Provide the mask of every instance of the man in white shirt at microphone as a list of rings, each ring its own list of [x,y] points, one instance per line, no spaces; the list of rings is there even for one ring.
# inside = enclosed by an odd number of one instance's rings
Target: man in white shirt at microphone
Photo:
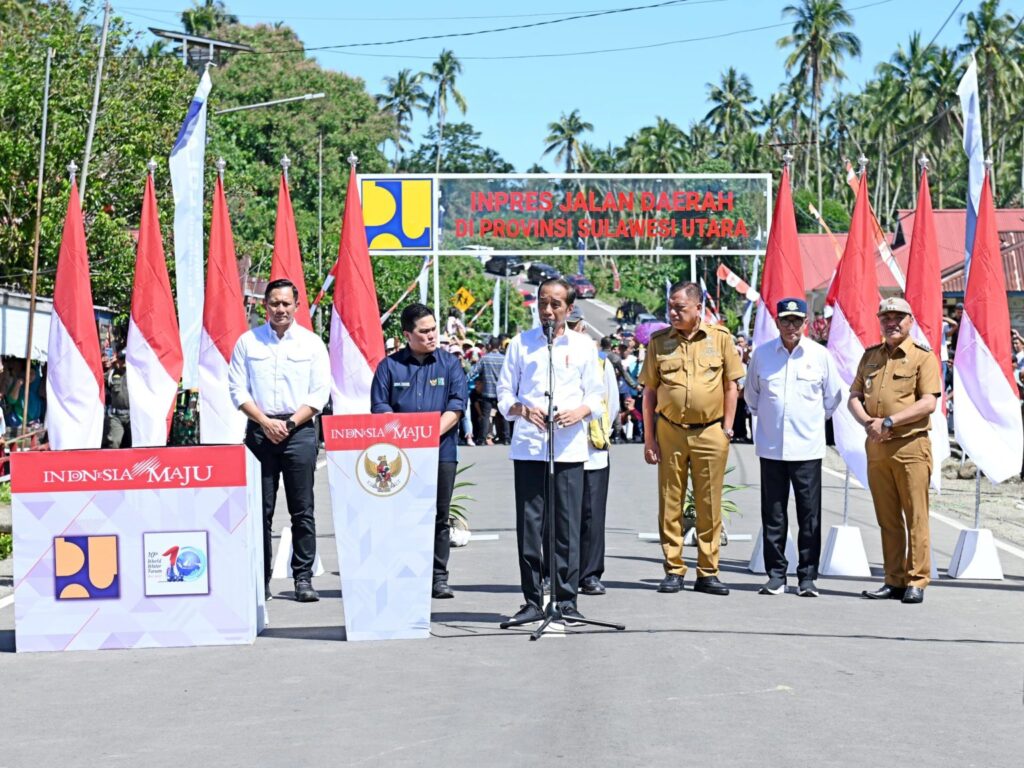
[[[548,412],[549,358],[554,368],[554,479],[555,580],[551,585],[552,597],[567,625],[582,617],[575,606],[579,581],[580,519],[584,481],[584,464],[589,458],[587,424],[592,414],[602,412],[604,386],[598,371],[594,345],[587,335],[566,329],[566,318],[575,301],[575,289],[561,277],[544,281],[539,287],[537,306],[541,326],[518,334],[509,344],[497,388],[499,412],[514,425],[510,456],[514,463],[517,535],[521,586],[526,602],[512,619],[519,624],[544,620],[542,579],[550,570],[543,557],[544,518],[548,452],[547,416]]]
[[[229,369],[229,390],[234,404],[248,417],[245,444],[260,462],[263,508],[265,588],[269,599],[272,568],[272,524],[279,483],[283,477],[293,536],[292,566],[296,601],[313,602],[320,598],[311,583],[316,552],[313,481],[318,448],[318,436],[314,418],[323,408],[330,394],[330,367],[326,347],[317,335],[294,322],[299,292],[292,282],[281,278],[268,283],[264,300],[267,322],[242,334],[234,348]]]

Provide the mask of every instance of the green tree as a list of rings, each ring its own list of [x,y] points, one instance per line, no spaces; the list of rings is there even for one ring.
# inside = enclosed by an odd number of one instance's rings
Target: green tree
[[[479,142],[481,135],[470,123],[450,123],[441,144],[445,160],[446,173],[514,173],[514,167],[502,158],[495,149],[483,146]],[[401,159],[398,170],[409,173],[430,173],[434,165],[434,158],[438,144],[437,129],[432,126],[418,148]]]
[[[727,142],[735,133],[747,130],[753,125],[754,117],[748,107],[756,101],[749,78],[744,74],[739,74],[732,66],[722,73],[719,84],[707,83],[708,99],[713,106],[703,119],[713,128],[716,136]]]
[[[462,71],[462,64],[451,50],[443,49],[439,57],[425,77],[436,85],[436,89],[430,100],[429,107],[431,112],[436,111],[438,117],[437,144],[437,154],[435,166],[435,172],[440,173],[444,129],[448,106],[448,97],[452,99],[461,113],[465,114],[467,107],[467,103],[464,97],[457,87],[455,82]]]
[[[409,123],[417,110],[425,110],[431,100],[422,87],[423,72],[414,74],[407,68],[399,71],[396,77],[385,77],[386,92],[376,96],[378,106],[393,117],[395,124],[395,131],[392,138],[395,145],[395,166],[397,167],[402,151],[402,144],[409,136]]]
[[[580,135],[593,130],[593,125],[581,119],[578,108],[567,115],[563,113],[558,121],[549,123],[548,128],[549,133],[545,140],[544,155],[555,153],[555,161],[559,163],[564,162],[566,173],[570,173],[585,168],[585,159],[580,150]]]
[[[818,203],[822,206],[822,171],[820,137],[820,106],[824,87],[827,83],[841,81],[846,77],[840,66],[845,56],[859,57],[861,50],[859,38],[844,28],[853,25],[853,17],[845,10],[842,0],[802,0],[798,6],[790,5],[783,9],[782,16],[794,18],[792,32],[776,41],[780,48],[793,48],[786,60],[787,73],[796,70],[798,78],[809,84],[812,109],[812,124],[816,161]]]
[[[202,36],[209,36],[222,26],[238,23],[238,17],[229,13],[225,4],[222,0],[194,0],[193,7],[188,9],[181,14],[181,20],[186,32],[191,35]]]

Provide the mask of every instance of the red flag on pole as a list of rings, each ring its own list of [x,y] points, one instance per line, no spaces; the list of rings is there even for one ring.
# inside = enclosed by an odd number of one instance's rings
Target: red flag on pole
[[[283,171],[280,178],[274,249],[270,275],[270,280],[287,279],[297,286],[299,293],[298,306],[295,315],[295,321],[309,330],[313,330],[301,256],[297,235],[287,179]]]
[[[167,442],[175,400],[183,366],[183,357],[177,320],[162,241],[152,171],[146,181],[139,235],[127,344],[127,381],[133,446],[164,446]]]
[[[861,359],[866,348],[880,342],[880,335],[877,314],[880,298],[874,259],[876,247],[867,194],[867,178],[864,172],[859,185],[856,201],[843,257],[840,261],[826,301],[834,307],[827,347],[833,356],[843,383],[845,400]],[[836,445],[854,476],[867,488],[865,441],[864,431],[845,407],[840,407],[833,416]]]
[[[200,347],[199,370],[199,389],[202,417],[200,421],[201,443],[239,443],[243,440],[246,418],[232,403],[228,386],[228,367],[235,344],[248,327],[237,266],[232,230],[221,176],[216,181],[211,225],[204,308]]]
[[[54,298],[47,353],[48,375],[46,380],[48,409],[46,417],[50,448],[57,450],[102,447],[105,394],[97,326],[94,314],[85,233],[77,187],[73,176],[55,277]]]
[[[369,254],[354,163],[350,171],[336,273],[329,344],[332,378],[332,391],[334,414],[368,413],[370,406],[370,388],[377,365],[385,356],[384,344],[372,266]]]
[[[775,323],[776,304],[783,299],[791,297],[801,298],[805,297],[805,288],[788,165],[784,165],[773,215],[766,251],[757,316],[755,321],[754,338],[755,347],[779,337]]]

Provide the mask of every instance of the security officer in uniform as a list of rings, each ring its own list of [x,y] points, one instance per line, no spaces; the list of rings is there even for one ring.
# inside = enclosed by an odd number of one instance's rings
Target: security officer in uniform
[[[431,309],[418,302],[406,307],[401,314],[401,328],[408,345],[380,361],[376,370],[371,387],[371,413],[393,413],[438,412],[440,422],[440,435],[436,508],[432,597],[436,599],[449,599],[455,596],[448,583],[448,565],[450,550],[450,507],[457,469],[458,426],[468,398],[467,378],[457,357],[438,347],[437,324]]]
[[[923,591],[930,581],[929,514],[928,494],[932,461],[929,434],[930,416],[935,409],[941,390],[939,365],[932,351],[914,342],[909,336],[913,319],[910,305],[902,298],[888,298],[881,302],[878,313],[884,343],[871,347],[865,351],[850,389],[849,410],[867,432],[866,448],[869,484],[881,533],[885,575],[885,585],[874,591],[863,591],[863,597],[871,599],[900,599],[909,605],[923,602]]]
[[[107,404],[103,448],[131,447],[131,433],[128,388],[127,384],[125,351],[121,350],[111,361],[106,377]]]
[[[680,281],[671,287],[668,311],[671,327],[652,334],[639,380],[644,385],[643,404],[645,462],[658,465],[659,495],[659,529],[665,560],[666,575],[659,586],[659,592],[673,593],[681,591],[685,572],[682,520],[688,473],[693,478],[698,546],[698,576],[693,590],[716,595],[727,595],[730,591],[718,578],[718,558],[721,530],[721,499],[723,482],[738,397],[737,380],[745,374],[729,330],[702,322],[702,294],[698,284]]]

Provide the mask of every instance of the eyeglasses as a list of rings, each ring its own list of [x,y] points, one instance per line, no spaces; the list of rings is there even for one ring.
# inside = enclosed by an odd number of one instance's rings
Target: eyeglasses
[[[802,325],[805,319],[806,318],[791,316],[788,316],[779,318],[779,323],[783,325],[796,326]]]

